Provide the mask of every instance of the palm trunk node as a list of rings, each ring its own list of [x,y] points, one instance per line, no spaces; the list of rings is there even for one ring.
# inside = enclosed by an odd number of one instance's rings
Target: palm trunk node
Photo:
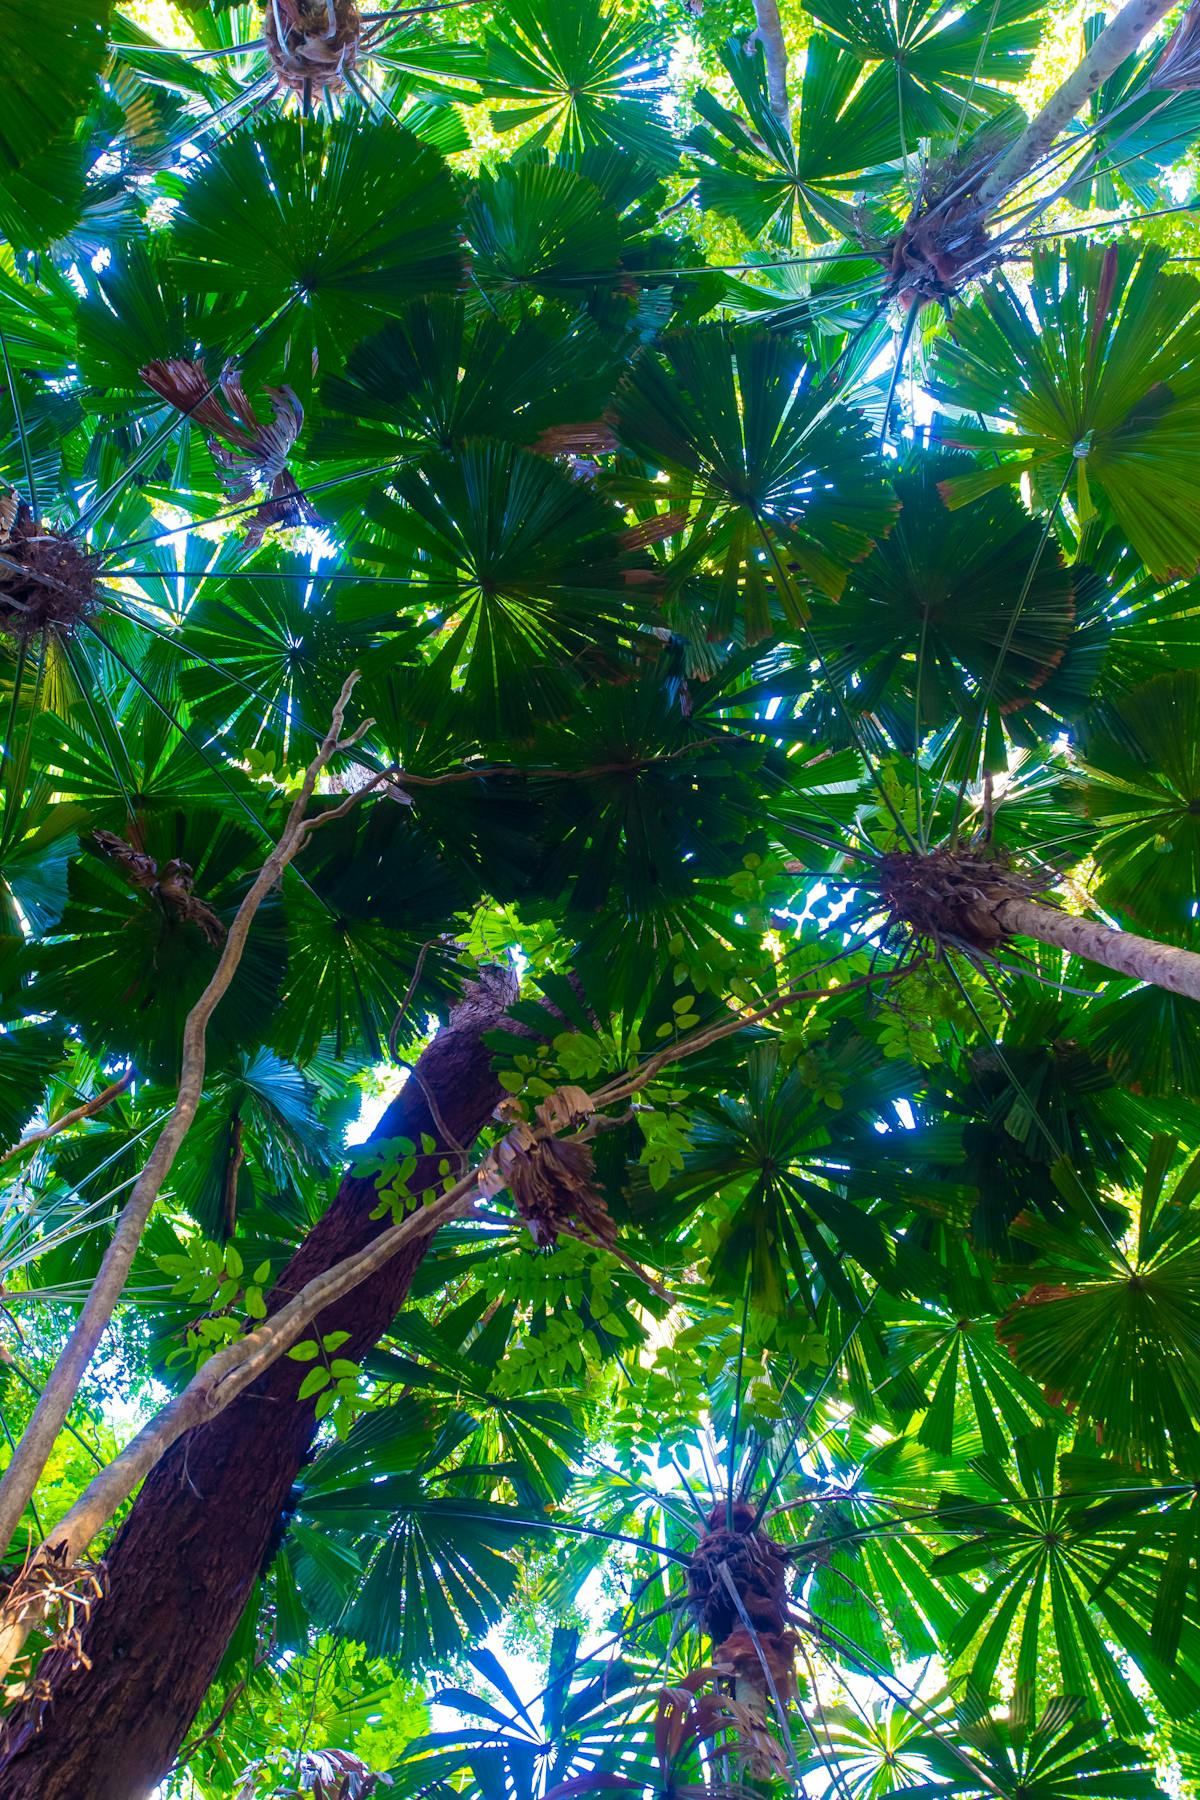
[[[894,851],[883,858],[877,887],[894,923],[903,925],[941,950],[949,943],[988,956],[1011,938],[1022,936],[1102,965],[1122,975],[1200,1000],[1200,954],[1069,914],[1043,901],[1050,880],[1026,878],[996,857],[965,850],[940,849],[925,855]]]
[[[281,88],[297,93],[319,96],[327,90],[335,92],[344,86],[346,75],[355,68],[361,35],[361,19],[352,0],[269,0],[264,12],[262,29],[267,52]]]
[[[778,1545],[756,1525],[754,1508],[742,1500],[729,1507],[723,1502],[714,1507],[692,1554],[688,1574],[689,1607],[699,1628],[712,1639],[714,1666],[732,1675],[737,1700],[765,1712],[768,1670],[781,1699],[795,1692],[794,1660],[797,1638],[791,1628],[787,1583],[788,1564]],[[722,1571],[727,1571],[736,1599]]]
[[[95,609],[98,602],[98,560],[81,542],[38,521],[27,503],[10,497],[0,507],[0,631],[25,643],[49,629],[68,633]]]

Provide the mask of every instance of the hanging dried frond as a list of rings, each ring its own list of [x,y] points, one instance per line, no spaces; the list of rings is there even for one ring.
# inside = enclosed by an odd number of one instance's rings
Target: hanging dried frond
[[[573,458],[592,457],[615,452],[619,446],[614,427],[604,419],[594,421],[563,424],[549,427],[540,434],[533,447],[544,455],[566,455]]]
[[[604,1201],[594,1184],[594,1164],[591,1149],[582,1135],[562,1138],[552,1134],[593,1117],[595,1111],[590,1096],[579,1087],[565,1086],[555,1090],[535,1109],[536,1128],[524,1122],[517,1122],[482,1164],[477,1178],[482,1193],[496,1193],[507,1187],[537,1247],[552,1248],[561,1232],[573,1227],[600,1244],[612,1245],[617,1233]]]
[[[38,1629],[49,1639],[44,1649],[64,1654],[69,1669],[92,1667],[83,1647],[83,1633],[95,1605],[103,1596],[104,1563],[69,1560],[66,1545],[55,1545],[45,1552],[31,1548],[21,1566],[13,1573],[0,1597],[0,1634],[15,1626]],[[33,1671],[20,1674],[15,1664],[10,1678],[3,1687],[5,1701],[29,1704],[36,1724],[40,1724],[41,1709],[51,1698],[49,1686]]]
[[[362,24],[352,0],[271,0],[264,10],[263,29],[267,50],[281,89],[320,96],[326,90],[336,91],[345,85],[345,75],[355,67]]]
[[[253,550],[260,546],[268,529],[273,526],[290,527],[319,525],[320,516],[299,488],[289,471],[283,470],[272,482],[269,496],[252,515],[245,542],[247,549]]]
[[[706,1693],[698,1690],[721,1679],[723,1671],[710,1667],[693,1670],[676,1685],[661,1689],[658,1697],[654,1733],[664,1790],[681,1800],[759,1800],[762,1791],[757,1780],[782,1772],[778,1759],[783,1747],[764,1730],[762,1718],[725,1693]],[[712,1745],[710,1779],[701,1785],[676,1782],[676,1769],[702,1745]],[[755,1787],[717,1773],[723,1751],[735,1748],[743,1773],[755,1781]]]
[[[304,423],[304,409],[290,386],[269,387],[264,390],[273,412],[269,422],[263,423],[245,391],[239,369],[232,363],[225,364],[217,381],[219,400],[201,357],[194,360],[175,358],[150,362],[139,371],[146,384],[185,415],[197,421],[209,433],[208,446],[231,500],[243,502],[265,487],[269,494],[252,518],[246,546],[257,549],[270,525],[319,524],[319,516],[298,488],[286,465]]]
[[[1033,898],[1047,891],[1048,878],[1029,879],[1019,875],[994,854],[981,854],[968,848],[961,851],[940,849],[925,855],[896,851],[883,857],[878,886],[880,896],[890,911],[893,924],[902,924],[940,950],[947,941],[984,953],[993,951],[1008,935],[995,913],[1005,900]]]
[[[285,469],[288,457],[303,425],[304,411],[291,387],[266,388],[273,415],[269,424],[262,423],[243,387],[240,372],[232,362],[226,362],[215,384],[209,379],[203,357],[192,360],[177,358],[153,361],[138,370],[145,383],[180,412],[196,420],[210,433],[209,446],[233,499],[248,499],[258,487],[270,485]]]
[[[677,508],[653,517],[635,526],[625,528],[617,534],[617,540],[623,550],[634,550],[650,546],[677,534],[686,527],[688,516],[686,508]]]
[[[107,830],[95,829],[92,835],[99,849],[118,869],[129,885],[152,896],[167,914],[180,921],[194,925],[214,947],[225,939],[225,927],[215,912],[193,893],[194,872],[190,865],[178,859],[172,859],[160,867],[152,857]]]
[[[5,498],[0,523],[0,629],[25,642],[47,629],[68,633],[95,608],[98,595],[98,560],[77,540],[38,523],[27,503],[14,495]]]
[[[312,1800],[366,1800],[377,1791],[380,1783],[390,1786],[389,1778],[374,1773],[367,1764],[351,1752],[338,1749],[328,1749],[315,1752],[305,1752],[300,1761],[299,1779],[305,1784],[304,1791],[312,1793]]]

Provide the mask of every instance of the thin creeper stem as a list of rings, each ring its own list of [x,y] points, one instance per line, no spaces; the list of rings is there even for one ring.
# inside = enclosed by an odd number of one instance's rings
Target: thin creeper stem
[[[184,1026],[180,1075],[176,1101],[131,1192],[88,1297],[0,1483],[0,1545],[12,1539],[58,1437],[82,1379],[119,1300],[152,1209],[194,1119],[203,1090],[208,1022],[237,972],[256,913],[306,840],[313,823],[304,818],[319,776],[339,747],[346,707],[358,677],[356,672],[343,685],[328,732],[306,773],[279,840],[238,908],[211,979],[187,1016]],[[362,736],[364,725],[352,737]]]

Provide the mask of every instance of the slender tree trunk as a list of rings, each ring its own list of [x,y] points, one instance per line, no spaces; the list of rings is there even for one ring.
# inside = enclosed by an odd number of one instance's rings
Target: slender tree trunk
[[[755,35],[763,47],[767,74],[768,97],[771,108],[786,130],[790,130],[790,106],[787,77],[788,71],[788,59],[777,0],[753,0],[756,23]]]
[[[106,1592],[83,1636],[87,1665],[71,1670],[59,1654],[44,1659],[40,1671],[51,1685],[51,1700],[39,1710],[20,1709],[9,1719],[0,1741],[1,1800],[144,1800],[168,1770],[191,1725],[278,1533],[292,1487],[310,1451],[315,1431],[312,1402],[297,1403],[298,1366],[285,1358],[217,1418],[181,1439],[152,1472],[106,1559]],[[493,1028],[516,992],[508,971],[494,971],[468,994],[420,1058],[417,1073],[383,1117],[375,1137],[440,1135],[424,1090],[431,1092],[446,1130],[460,1145],[473,1141],[501,1096],[481,1034]],[[274,1310],[315,1275],[371,1241],[390,1221],[369,1219],[378,1197],[372,1181],[345,1176],[333,1201],[279,1279],[271,1299]],[[322,1315],[317,1330],[350,1332],[341,1354],[358,1361],[386,1331],[405,1296],[429,1240],[421,1240]],[[436,1154],[418,1167],[412,1181],[417,1189],[436,1180]]]
[[[1200,1001],[1200,954],[1151,940],[1024,899],[1010,897],[988,908],[989,915],[1008,933],[1027,937],[1101,964],[1117,972]]]
[[[1090,50],[981,183],[977,197],[981,203],[994,204],[1031,173],[1065,129],[1121,63],[1136,50],[1144,37],[1171,9],[1176,0],[1129,0],[1097,37]]]

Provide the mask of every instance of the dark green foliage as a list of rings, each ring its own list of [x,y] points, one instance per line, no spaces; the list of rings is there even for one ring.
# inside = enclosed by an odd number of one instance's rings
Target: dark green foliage
[[[318,1220],[355,1244],[428,1206],[493,1151],[451,1222],[406,1257],[407,1300],[370,1348],[316,1316],[279,1364],[299,1473],[229,1645],[198,1645],[221,1669],[167,1794],[245,1800],[571,1800],[587,1794],[1149,1800],[1195,1787],[1200,1635],[1196,1001],[978,925],[932,930],[896,904],[887,869],[964,867],[1067,908],[1196,951],[1200,863],[1196,288],[1185,226],[1106,220],[1103,244],[1047,208],[1163,204],[1194,129],[1195,93],[1164,89],[1160,39],[1110,75],[1079,123],[988,212],[972,213],[984,174],[1016,131],[1015,87],[1053,44],[1033,3],[783,6],[789,121],[746,7],[538,0],[364,15],[354,54],[324,90],[280,95],[249,4],[190,8],[174,42],[57,0],[7,25],[0,126],[0,1157],[9,1147],[0,1215],[0,1428],[20,1432],[176,1090],[183,1027],[354,671],[344,742],[306,803],[315,831],[259,910],[207,1034],[204,1094],[14,1554],[67,1506],[126,1430],[288,1296],[273,1287]],[[413,1066],[465,990],[501,963],[521,982],[504,1026],[456,1053],[437,1093]],[[14,521],[95,559],[96,593],[77,619],[21,610],[35,560]],[[788,1606],[735,1578],[723,1630],[695,1572],[732,1569],[758,1529]],[[97,1668],[100,1744],[138,1736],[141,1693],[108,1725],[120,1674]],[[220,1519],[238,1509],[195,1433],[187,1471]],[[403,1081],[430,1106],[428,1132],[385,1111]],[[80,1727],[54,1711],[36,1754]],[[420,1730],[414,1678],[443,1709]]]

